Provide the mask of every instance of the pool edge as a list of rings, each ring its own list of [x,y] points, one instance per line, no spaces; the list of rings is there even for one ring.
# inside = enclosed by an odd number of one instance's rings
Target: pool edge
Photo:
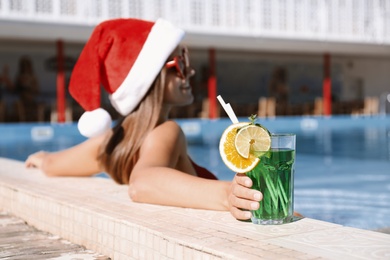
[[[72,242],[116,259],[165,257],[175,259],[193,258],[206,259],[220,258],[229,259],[256,258],[255,257],[309,259],[319,257],[328,259],[339,258],[368,257],[372,259],[379,258],[390,253],[388,246],[390,242],[390,235],[347,227],[307,218],[290,224],[279,226],[256,226],[250,223],[239,222],[232,218],[228,212],[187,209],[135,203],[131,202],[127,195],[127,187],[118,185],[107,179],[97,178],[48,178],[38,171],[25,169],[22,162],[0,158],[0,208],[17,216],[39,229],[62,237]],[[366,244],[364,249],[355,249],[358,243]],[[330,242],[336,238],[338,243]],[[345,238],[340,241],[340,236]]]

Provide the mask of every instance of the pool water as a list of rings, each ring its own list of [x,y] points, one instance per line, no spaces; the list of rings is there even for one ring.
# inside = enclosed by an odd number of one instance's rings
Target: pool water
[[[291,117],[271,119],[259,119],[258,122],[262,124],[272,132],[288,132],[297,134],[297,146],[295,170],[295,193],[294,206],[295,210],[308,217],[353,227],[372,230],[390,227],[390,173],[390,117],[346,117],[339,116],[329,118],[317,117]],[[39,150],[54,151],[67,148],[84,140],[79,134],[75,124],[54,125],[44,124],[1,124],[0,129],[0,156],[21,160],[25,160],[28,155]],[[218,149],[219,139],[223,131],[230,123],[228,119],[210,120],[188,119],[190,120],[177,120],[188,138],[190,155],[194,161],[212,171],[222,180],[231,180],[234,175],[223,163],[220,157]],[[240,117],[240,121],[248,120]]]

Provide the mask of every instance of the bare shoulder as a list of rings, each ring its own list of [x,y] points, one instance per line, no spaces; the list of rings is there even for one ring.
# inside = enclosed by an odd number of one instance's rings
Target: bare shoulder
[[[142,147],[150,149],[159,149],[164,150],[167,152],[173,152],[174,150],[181,149],[185,147],[185,137],[183,132],[180,126],[176,122],[172,121],[166,121],[155,128],[147,135],[143,143]]]
[[[176,121],[167,121],[157,126],[151,133],[152,136],[156,136],[166,138],[180,138],[184,137],[184,134],[181,128]]]
[[[177,129],[181,129],[178,123],[172,120],[169,120],[165,122],[156,127],[157,128],[164,128]]]

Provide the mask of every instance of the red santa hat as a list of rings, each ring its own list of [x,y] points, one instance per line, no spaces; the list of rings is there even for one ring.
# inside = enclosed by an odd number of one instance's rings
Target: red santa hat
[[[96,27],[81,53],[72,73],[69,88],[71,95],[86,111],[79,119],[78,127],[81,134],[88,137],[96,136],[111,128],[111,118],[107,111],[100,108],[101,94],[101,84],[109,94],[110,102],[119,113],[124,116],[133,111],[145,95],[164,65],[169,56],[178,45],[184,35],[184,31],[174,26],[166,20],[159,19],[155,22],[133,19],[116,19],[103,22]]]

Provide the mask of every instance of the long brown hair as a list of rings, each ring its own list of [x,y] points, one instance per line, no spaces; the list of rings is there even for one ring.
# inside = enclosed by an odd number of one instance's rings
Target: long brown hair
[[[150,131],[156,127],[162,107],[164,92],[166,70],[164,67],[157,77],[146,95],[134,111],[120,120],[102,144],[99,151],[98,160],[101,164],[104,170],[119,184],[128,184],[129,182],[131,172],[138,159],[139,150],[145,137]]]

